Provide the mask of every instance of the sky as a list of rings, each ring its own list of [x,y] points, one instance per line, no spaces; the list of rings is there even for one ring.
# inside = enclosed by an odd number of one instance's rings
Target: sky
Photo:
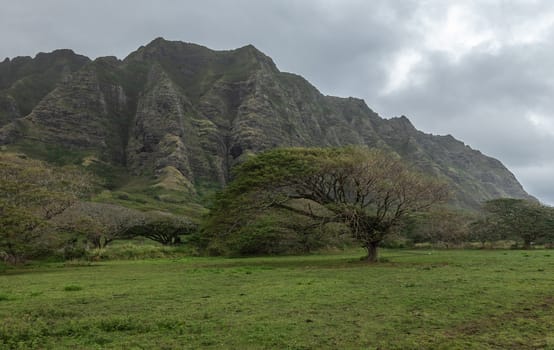
[[[86,1],[64,0],[0,0],[0,57],[30,56],[60,48],[68,48],[92,58],[111,55],[121,58],[157,37],[196,43],[218,50],[231,49],[251,44],[273,58],[280,70],[302,75],[326,95],[362,97],[371,108],[385,118],[405,115],[423,132],[442,135],[450,134],[472,147],[500,160],[513,172],[528,192],[547,204],[554,205],[554,30],[554,1],[546,0],[295,0],[102,0]]]

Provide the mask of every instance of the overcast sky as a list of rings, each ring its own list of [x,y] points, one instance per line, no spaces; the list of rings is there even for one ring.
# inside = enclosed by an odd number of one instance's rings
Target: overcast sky
[[[68,48],[92,58],[108,55],[123,57],[156,37],[198,43],[214,49],[229,49],[252,44],[273,58],[280,69],[302,75],[326,95],[363,97],[369,106],[385,118],[406,115],[419,130],[434,134],[451,134],[472,147],[500,160],[516,175],[527,191],[546,203],[554,204],[554,98],[554,0],[483,0],[479,1],[417,0],[200,0],[196,1],[176,0],[101,0],[87,1],[65,0],[0,0],[0,58],[48,52],[58,48]]]

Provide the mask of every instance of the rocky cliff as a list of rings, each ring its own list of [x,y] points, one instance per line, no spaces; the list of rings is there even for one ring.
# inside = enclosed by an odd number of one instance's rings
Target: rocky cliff
[[[78,159],[91,159],[122,169],[134,176],[152,179],[153,186],[180,188],[193,195],[200,185],[207,183],[223,185],[229,180],[231,167],[248,154],[279,146],[335,146],[355,144],[392,149],[420,169],[450,182],[455,194],[453,203],[463,207],[476,208],[482,200],[505,196],[523,198],[529,197],[517,180],[499,161],[486,156],[450,136],[434,136],[417,131],[406,117],[382,119],[360,99],[325,96],[302,77],[279,71],[271,59],[252,46],[229,51],[216,51],[194,44],[168,41],[158,38],[146,46],[141,47],[123,60],[107,57],[91,61],[68,50],[38,55],[34,58],[18,58],[0,63],[0,127],[0,143],[12,148],[29,149],[29,144],[60,147],[78,155]]]
[[[87,57],[75,54],[72,50],[57,50],[51,53],[39,53],[35,58],[27,57],[18,57],[11,60],[7,58],[0,64],[0,127],[16,119],[29,114],[42,98],[54,89],[57,84],[63,81],[90,61]]]

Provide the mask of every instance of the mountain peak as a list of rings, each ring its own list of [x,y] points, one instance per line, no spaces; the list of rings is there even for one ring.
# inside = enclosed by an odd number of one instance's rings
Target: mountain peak
[[[77,56],[77,55],[73,50],[69,49],[57,49],[48,53],[40,52],[37,55],[36,53],[35,59],[40,57],[47,56]]]
[[[149,46],[147,45],[152,45],[154,44],[167,42],[169,41],[164,38],[160,36],[161,37],[157,37],[150,42],[150,43],[146,45]]]
[[[252,44],[248,44],[231,51],[241,51],[250,52],[253,54],[257,55],[261,55],[266,56],[262,51],[257,48]]]
[[[278,70],[273,60],[268,56],[251,44],[249,44],[244,46],[237,49],[230,51],[239,55],[244,55],[258,62],[267,68],[274,71],[278,71]]]
[[[42,58],[77,55],[68,50],[58,50],[52,53],[0,64],[0,126],[7,124],[0,132],[0,143],[11,145],[20,141],[37,143],[36,150],[44,143],[91,155],[106,163],[122,167],[132,175],[156,177],[155,181],[164,181],[162,174],[173,174],[188,181],[191,188],[203,183],[224,185],[230,177],[230,169],[248,154],[282,146],[335,147],[346,145],[363,145],[393,150],[422,171],[450,180],[459,206],[477,208],[483,200],[505,196],[524,198],[528,196],[512,174],[499,163],[471,150],[455,139],[425,134],[417,130],[405,116],[384,120],[360,99],[325,96],[300,76],[279,71],[272,59],[251,44],[232,50],[218,51],[199,45],[159,37],[127,56],[122,63],[113,57],[98,58],[93,65],[75,65],[67,69],[69,59],[53,60]],[[56,88],[66,71],[75,78]],[[26,81],[25,90],[17,89],[16,81]]]
[[[142,61],[147,60],[163,60],[167,59],[182,60],[187,57],[194,56],[207,56],[212,55],[213,51],[203,46],[191,43],[188,43],[180,41],[173,41],[167,40],[161,37],[157,37],[145,46],[141,46],[135,51],[129,54],[123,61],[138,60]]]
[[[144,46],[146,48],[151,48],[149,49],[158,48],[170,47],[179,48],[202,48],[206,50],[213,51],[204,46],[193,43],[172,40],[168,40],[162,37],[157,37],[151,41],[151,42]]]

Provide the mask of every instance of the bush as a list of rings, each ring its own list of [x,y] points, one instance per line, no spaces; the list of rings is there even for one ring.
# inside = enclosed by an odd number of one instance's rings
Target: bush
[[[93,260],[135,260],[160,258],[177,257],[187,255],[193,255],[194,251],[190,247],[182,246],[173,247],[150,244],[137,244],[130,242],[125,242],[127,243],[118,244],[104,248],[91,250],[88,253],[88,259]]]
[[[66,260],[73,260],[84,259],[88,258],[88,252],[85,246],[81,244],[79,244],[75,241],[71,241],[66,243],[63,248],[62,255],[63,253],[63,259]]]
[[[254,225],[245,227],[238,231],[234,239],[229,242],[229,247],[231,251],[239,255],[277,254],[280,254],[286,251],[285,243],[283,238],[291,233],[286,230],[266,222],[259,222]]]
[[[384,239],[382,243],[382,247],[386,248],[395,249],[410,248],[414,247],[414,242],[408,238],[396,235],[390,235]]]
[[[209,233],[204,230],[191,238],[190,242],[194,242],[202,249],[205,254],[212,256],[224,255],[231,256],[266,255],[275,255],[308,253],[323,249],[353,247],[354,241],[347,226],[341,223],[332,223],[322,224],[303,215],[293,214],[287,211],[273,209],[265,213],[249,219],[249,223],[229,232]]]
[[[75,285],[69,285],[64,287],[64,291],[81,291],[82,289],[82,287]]]

